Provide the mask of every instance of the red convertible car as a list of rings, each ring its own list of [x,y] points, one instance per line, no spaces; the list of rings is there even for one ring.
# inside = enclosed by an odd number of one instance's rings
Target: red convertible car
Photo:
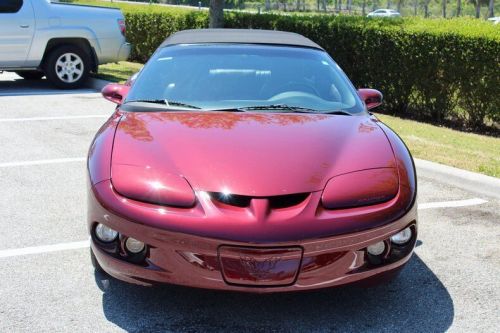
[[[123,281],[144,285],[167,283],[204,288],[253,292],[282,292],[331,287],[357,282],[379,282],[394,277],[410,258],[417,238],[416,177],[412,156],[400,138],[368,111],[382,103],[382,93],[371,89],[355,89],[341,69],[319,45],[300,35],[278,31],[209,29],[184,31],[171,35],[158,49],[133,81],[127,85],[111,84],[102,89],[104,97],[118,104],[115,112],[99,131],[90,148],[88,159],[88,227],[91,238],[91,256],[94,266]]]

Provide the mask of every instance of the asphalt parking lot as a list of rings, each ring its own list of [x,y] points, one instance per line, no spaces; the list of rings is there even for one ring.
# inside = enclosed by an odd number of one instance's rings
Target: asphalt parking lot
[[[469,332],[498,332],[500,325],[500,200],[449,186],[419,174],[419,199],[420,235],[415,254],[400,276],[392,284],[366,289],[352,287],[292,294],[258,295],[208,291],[172,286],[149,288],[128,285],[95,273],[90,263],[86,229],[85,157],[91,140],[100,126],[113,111],[113,106],[94,91],[85,89],[69,93],[53,90],[43,81],[33,84],[6,73],[0,75],[0,259],[0,295],[2,302],[0,309],[0,332],[208,332],[359,332],[363,331],[422,332],[464,331]]]

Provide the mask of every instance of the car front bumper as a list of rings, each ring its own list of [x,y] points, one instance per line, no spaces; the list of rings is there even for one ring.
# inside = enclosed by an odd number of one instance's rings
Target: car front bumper
[[[146,260],[139,264],[130,262],[107,252],[96,239],[92,237],[91,247],[101,267],[112,276],[127,282],[143,285],[150,285],[158,283],[167,283],[201,288],[261,293],[306,290],[333,287],[358,282],[368,283],[391,277],[398,272],[410,258],[415,244],[417,231],[417,214],[415,205],[403,216],[396,220],[376,228],[329,237],[294,241],[264,242],[242,242],[171,231],[161,228],[132,221],[113,210],[113,204],[107,204],[104,198],[113,191],[110,183],[92,189],[89,193],[89,230],[91,234],[96,223],[103,223],[124,235],[137,239],[148,245]],[[388,249],[384,256],[390,257],[391,249],[390,236],[412,225],[414,235],[406,251],[394,260],[389,260],[379,264],[369,262],[366,247],[380,241],[385,241]],[[238,269],[247,270],[239,275]],[[122,243],[120,251],[124,251]]]

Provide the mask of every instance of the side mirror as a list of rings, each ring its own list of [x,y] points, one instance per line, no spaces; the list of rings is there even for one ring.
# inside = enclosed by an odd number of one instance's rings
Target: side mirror
[[[123,101],[126,97],[130,89],[130,86],[126,86],[121,84],[115,83],[110,83],[103,88],[101,92],[104,98],[116,104],[121,105]]]
[[[358,94],[360,97],[364,102],[368,110],[370,110],[381,105],[383,100],[383,96],[381,92],[377,90],[373,89],[368,89],[364,88],[362,89],[358,89]]]

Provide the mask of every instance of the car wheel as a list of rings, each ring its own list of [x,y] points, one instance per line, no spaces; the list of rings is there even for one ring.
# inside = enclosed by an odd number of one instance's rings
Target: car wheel
[[[78,47],[70,45],[64,45],[66,46],[61,46],[50,52],[44,64],[44,70],[48,80],[57,87],[61,89],[74,89],[80,87],[88,78],[90,70],[90,59],[87,53]]]
[[[15,73],[20,76],[24,79],[29,80],[39,80],[46,75],[42,72],[38,71],[20,71]]]

